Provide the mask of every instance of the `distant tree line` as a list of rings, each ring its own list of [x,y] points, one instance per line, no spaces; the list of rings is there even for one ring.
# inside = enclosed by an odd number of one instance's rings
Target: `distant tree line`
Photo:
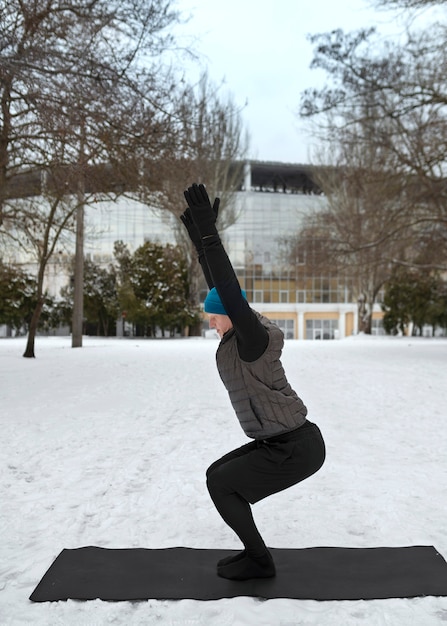
[[[191,326],[198,322],[200,313],[198,307],[191,306],[189,295],[189,281],[187,261],[181,247],[146,242],[132,254],[123,242],[115,242],[115,261],[104,268],[87,257],[85,261],[84,284],[84,334],[108,336],[116,334],[117,323],[128,329],[130,335],[152,337],[159,333],[163,335],[187,334]],[[34,279],[18,267],[0,263],[0,323],[11,327],[16,335],[28,332],[35,304]],[[51,331],[61,326],[70,326],[73,306],[73,279],[61,291],[60,298],[56,299],[46,296],[39,322],[38,330],[43,333]]]
[[[4,264],[0,259],[0,324],[4,324],[8,326],[13,330],[15,334],[24,334],[28,329],[36,305],[35,282],[34,277],[16,265]],[[39,323],[39,329],[42,330],[48,325],[51,327],[58,324],[57,318],[53,317],[57,308],[54,299],[46,295],[42,307],[42,312]]]
[[[382,308],[384,312],[383,325],[388,334],[406,333],[411,325],[413,335],[423,335],[424,327],[430,327],[433,336],[437,329],[442,329],[447,335],[447,282],[436,274],[430,274],[409,268],[397,267],[388,282],[382,304]]]

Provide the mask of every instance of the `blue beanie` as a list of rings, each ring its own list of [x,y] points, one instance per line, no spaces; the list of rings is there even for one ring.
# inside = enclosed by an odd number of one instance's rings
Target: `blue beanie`
[[[224,307],[216,288],[213,287],[208,293],[204,302],[204,309],[206,313],[228,315]],[[243,296],[246,300],[246,292],[243,290],[241,290]]]

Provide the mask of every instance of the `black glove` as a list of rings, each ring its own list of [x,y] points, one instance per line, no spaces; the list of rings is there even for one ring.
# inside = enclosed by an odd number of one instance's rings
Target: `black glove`
[[[191,240],[195,247],[198,252],[202,246],[201,236],[194,223],[192,217],[189,207],[185,209],[184,213],[179,216],[186,229]]]
[[[203,184],[198,185],[194,183],[184,194],[189,210],[189,214],[184,218],[188,221],[190,216],[196,227],[200,238],[211,236],[217,234],[217,230],[215,224],[217,217],[220,199],[216,198],[212,207],[206,190]],[[182,220],[187,228],[193,242],[195,242],[191,235],[190,229],[186,224],[182,215]],[[187,209],[183,215],[188,211]]]

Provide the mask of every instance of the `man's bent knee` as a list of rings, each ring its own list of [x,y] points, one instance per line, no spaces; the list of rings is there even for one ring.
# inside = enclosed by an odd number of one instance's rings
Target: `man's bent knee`
[[[216,467],[211,471],[207,471],[207,486],[208,490],[211,495],[216,494],[232,493],[234,489],[230,487],[226,479],[225,472],[223,472],[221,467]]]

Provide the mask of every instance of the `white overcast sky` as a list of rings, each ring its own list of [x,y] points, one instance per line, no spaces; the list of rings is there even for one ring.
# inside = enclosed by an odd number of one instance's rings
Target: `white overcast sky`
[[[403,32],[403,20],[394,12],[374,10],[369,0],[176,0],[175,5],[189,21],[175,30],[184,46],[193,45],[200,57],[201,69],[206,68],[214,84],[224,82],[221,93],[230,92],[237,104],[244,107],[242,115],[251,138],[250,158],[262,160],[295,163],[309,163],[312,140],[302,128],[303,124],[296,114],[302,91],[306,88],[323,84],[324,73],[308,69],[314,54],[306,35],[327,32],[339,28],[348,31],[375,25],[384,36],[393,36]],[[194,72],[189,70],[188,77],[196,78]]]

